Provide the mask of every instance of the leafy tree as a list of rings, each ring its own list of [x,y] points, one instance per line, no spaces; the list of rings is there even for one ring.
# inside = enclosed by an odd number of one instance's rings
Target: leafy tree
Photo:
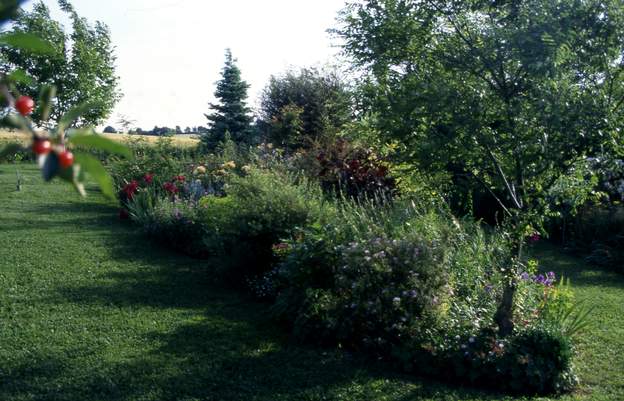
[[[103,133],[116,133],[118,132],[114,127],[110,126],[106,126],[103,131]]]
[[[280,109],[278,113],[271,118],[269,125],[269,140],[283,147],[290,148],[301,147],[304,137],[303,128],[303,122],[301,116],[305,110],[293,103],[290,103]]]
[[[462,174],[474,184],[490,192],[506,215],[505,222],[514,256],[507,271],[506,285],[495,319],[503,336],[513,331],[512,316],[518,271],[521,267],[521,253],[526,238],[540,228],[550,208],[545,196],[559,178],[566,175],[574,165],[584,157],[622,147],[621,127],[624,113],[624,4],[619,0],[519,0],[497,1],[470,0],[454,1],[430,0],[367,0],[349,4],[340,15],[341,26],[334,32],[345,41],[344,50],[365,73],[366,106],[377,114],[379,128],[384,135],[403,144],[405,157],[428,171],[443,170]]]
[[[281,76],[272,76],[261,97],[260,120],[270,140],[280,145],[293,148],[305,146],[324,136],[334,134],[351,120],[351,97],[347,86],[335,72],[322,71],[314,68],[304,68],[298,71],[289,71]]]
[[[212,114],[204,114],[209,122],[208,133],[202,136],[202,143],[210,149],[214,149],[216,145],[224,140],[226,132],[230,134],[232,140],[237,143],[250,143],[252,134],[251,128],[252,118],[250,115],[250,110],[246,104],[247,92],[249,85],[241,79],[241,72],[232,56],[231,50],[227,49],[225,54],[226,60],[221,74],[222,78],[217,83],[217,88],[215,92],[215,97],[219,100],[219,104],[210,104]]]
[[[34,34],[52,44],[52,51],[42,54],[28,50],[5,46],[0,47],[0,69],[7,74],[18,69],[23,70],[31,79],[25,80],[18,85],[20,92],[35,98],[44,87],[54,85],[58,92],[55,105],[52,109],[52,117],[55,121],[73,107],[89,101],[93,106],[73,124],[78,125],[96,125],[102,122],[110,113],[120,97],[118,89],[118,78],[115,73],[115,57],[108,27],[97,21],[93,27],[83,18],[79,16],[68,1],[60,0],[59,5],[72,21],[72,33],[66,33],[59,22],[52,19],[48,7],[41,1],[35,4],[31,12],[19,11],[9,32]],[[33,115],[33,120],[38,123],[42,122],[42,110],[38,109]]]

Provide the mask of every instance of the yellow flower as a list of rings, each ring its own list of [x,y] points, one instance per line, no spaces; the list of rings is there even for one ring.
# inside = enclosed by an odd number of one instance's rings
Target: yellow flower
[[[236,165],[234,161],[228,161],[222,165],[222,168],[227,168],[232,169],[236,168]]]
[[[197,175],[205,174],[206,173],[206,169],[205,167],[200,165],[201,166],[196,167],[194,171],[194,174]]]

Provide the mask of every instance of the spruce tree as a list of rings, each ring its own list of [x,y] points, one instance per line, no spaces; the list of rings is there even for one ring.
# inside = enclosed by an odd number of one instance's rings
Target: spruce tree
[[[210,104],[211,113],[205,115],[209,121],[208,124],[208,132],[202,136],[202,141],[207,148],[214,149],[217,144],[225,139],[227,132],[232,140],[238,144],[247,144],[251,142],[252,131],[251,127],[252,119],[250,115],[250,109],[246,106],[247,92],[249,85],[241,79],[241,73],[229,48],[225,52],[226,60],[221,74],[222,78],[217,83],[217,88],[215,92],[215,97],[219,100],[218,104]]]

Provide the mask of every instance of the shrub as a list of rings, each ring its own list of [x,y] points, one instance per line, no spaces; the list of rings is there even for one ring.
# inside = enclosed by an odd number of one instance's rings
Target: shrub
[[[248,169],[246,175],[220,174],[220,191],[214,191],[215,178],[206,177],[189,182],[178,177],[164,183],[161,188],[153,184],[150,191],[135,180],[124,186],[119,194],[121,199],[127,198],[127,193],[132,193],[132,200],[128,203],[131,214],[144,228],[147,234],[158,240],[195,257],[211,257],[218,258],[216,265],[220,275],[232,283],[240,285],[269,271],[275,259],[272,250],[274,245],[292,237],[297,230],[318,220],[326,208],[323,204],[319,190],[295,177],[256,169]],[[202,196],[195,196],[198,191]]]
[[[540,329],[536,329],[518,334],[511,340],[510,349],[500,361],[497,370],[506,371],[508,378],[508,385],[502,384],[503,388],[507,387],[513,391],[525,393],[536,393],[540,394],[570,390],[577,383],[577,379],[572,372],[572,365],[573,349],[569,338],[556,331]]]
[[[505,338],[498,338],[494,330],[486,329],[474,335],[458,335],[444,346],[427,344],[421,348],[408,349],[402,354],[397,354],[404,362],[408,360],[412,370],[443,377],[448,380],[525,394],[537,394],[558,393],[569,390],[577,384],[578,380],[574,374],[572,362],[573,350],[570,339],[556,330],[540,328],[533,328]]]
[[[446,285],[448,277],[445,250],[428,239],[416,236],[399,239],[376,238],[361,242],[354,242],[339,248],[341,265],[336,270],[333,288],[328,293],[334,306],[324,331],[330,331],[339,343],[354,348],[362,347],[373,349],[375,354],[382,354],[401,341],[403,337],[420,336],[424,327],[434,323],[440,306],[448,294]]]
[[[433,212],[420,214],[414,207],[360,205],[352,204],[347,206],[339,206],[334,220],[321,228],[307,230],[300,241],[294,243],[291,250],[277,270],[277,281],[283,290],[279,292],[273,309],[277,316],[283,320],[290,318],[297,337],[304,341],[314,341],[326,344],[340,344],[353,348],[370,348],[377,355],[387,354],[392,346],[405,338],[419,335],[423,327],[435,320],[445,302],[450,289],[447,285],[449,274],[449,249],[446,245],[450,230]],[[407,218],[400,223],[400,214]]]
[[[225,276],[236,282],[261,275],[269,271],[275,259],[272,251],[273,245],[291,238],[295,232],[319,219],[323,208],[320,193],[311,185],[305,184],[295,185],[295,178],[265,171],[251,169],[246,177],[233,177],[226,192],[231,201],[227,228],[222,229],[218,242],[222,243],[221,268]]]
[[[168,180],[183,173],[190,160],[185,153],[185,150],[173,146],[171,141],[162,139],[154,145],[147,144],[146,140],[140,139],[129,143],[135,158],[126,160],[117,160],[112,163],[111,170],[113,179],[118,190],[122,189],[129,183],[133,181],[139,182],[143,181],[146,175],[152,175],[154,186],[160,188]],[[126,199],[121,198],[122,202]]]
[[[396,192],[396,180],[390,175],[389,164],[371,148],[357,146],[343,139],[314,144],[311,149],[300,153],[300,165],[309,176],[317,178],[326,192],[337,193],[353,198],[372,198],[380,195],[385,198],[392,197]]]
[[[183,201],[177,201],[173,202],[159,198],[154,198],[147,192],[140,192],[128,204],[130,215],[142,228],[147,235],[156,241],[194,257],[204,257],[208,256],[202,241],[204,229],[197,208],[193,204]]]

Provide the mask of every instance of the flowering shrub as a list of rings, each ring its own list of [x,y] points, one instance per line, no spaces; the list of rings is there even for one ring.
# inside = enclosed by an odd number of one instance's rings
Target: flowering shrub
[[[387,355],[392,347],[407,338],[422,335],[423,328],[437,320],[442,314],[451,291],[449,286],[450,248],[443,245],[448,241],[448,228],[431,214],[409,216],[411,210],[386,206],[386,211],[375,217],[372,210],[364,207],[341,208],[327,225],[306,230],[277,269],[277,284],[283,289],[278,292],[273,310],[282,321],[290,319],[299,340],[343,345],[353,348],[366,348],[379,355]],[[408,215],[408,219],[401,222],[391,220],[394,213]],[[369,222],[362,227],[352,220],[356,215]]]
[[[324,320],[324,326],[313,334],[319,338],[330,336],[339,343],[354,348],[370,348],[377,354],[387,353],[393,345],[401,342],[402,337],[420,336],[424,326],[431,325],[448,291],[446,266],[444,250],[428,241],[420,238],[407,238],[401,239],[375,238],[364,242],[354,242],[338,248],[339,258],[333,281],[334,286],[325,292],[325,302],[328,307],[316,320]]]
[[[215,272],[232,284],[245,287],[257,298],[270,303],[274,316],[289,327],[296,340],[343,347],[392,361],[406,370],[434,374],[462,382],[481,384],[490,383],[509,391],[543,392],[564,390],[575,383],[570,362],[569,323],[564,320],[571,302],[566,291],[555,283],[554,273],[539,274],[536,262],[529,261],[519,280],[514,321],[518,331],[511,337],[499,338],[493,328],[493,318],[502,290],[503,276],[509,251],[502,236],[486,232],[475,223],[461,222],[429,200],[418,202],[398,199],[382,204],[364,200],[324,199],[319,188],[278,169],[270,171],[249,167],[242,170],[235,161],[203,162],[190,164],[165,178],[156,173],[141,172],[137,179],[127,181],[120,191],[128,200],[130,215],[154,238],[193,256],[214,259]],[[217,192],[215,182],[223,183]]]
[[[429,343],[424,344],[420,349],[416,347],[404,347],[395,354],[410,370],[443,377],[447,380],[498,389],[515,393],[532,394],[560,393],[572,389],[579,381],[574,374],[572,361],[573,351],[570,339],[554,329],[535,328],[517,333],[510,337],[498,338],[494,330],[487,329],[473,335],[458,335],[444,345]]]
[[[128,204],[129,213],[133,220],[140,225],[146,234],[155,240],[189,255],[196,257],[204,257],[208,254],[203,245],[203,226],[201,222],[201,215],[198,211],[196,205],[190,202],[177,199],[173,201],[155,197],[148,191],[138,192]]]
[[[449,378],[456,381],[497,387],[505,390],[536,393],[565,390],[574,384],[569,340],[561,334],[563,326],[553,321],[555,304],[568,302],[556,283],[554,273],[538,274],[536,262],[528,261],[526,277],[517,293],[518,306],[514,318],[520,330],[513,336],[499,339],[493,326],[493,318],[502,289],[502,272],[508,251],[502,237],[486,234],[475,224],[458,222],[451,217],[398,203],[373,207],[340,207],[327,225],[305,229],[290,245],[275,247],[282,260],[278,267],[255,282],[253,287],[263,299],[274,299],[272,310],[277,318],[292,328],[295,338],[300,341],[342,346],[392,360],[404,369]],[[540,344],[548,342],[552,347],[531,349],[527,338],[540,338]],[[541,380],[529,383],[533,375],[539,375]],[[553,365],[545,363],[551,358],[559,361]]]
[[[353,145],[347,141],[342,139],[334,142],[319,145],[299,155],[300,159],[299,163],[310,176],[318,178],[324,190],[331,193],[339,192],[346,196],[355,198],[380,196],[385,197],[392,197],[396,191],[396,180],[390,175],[389,164],[385,161],[371,148],[366,148]]]

